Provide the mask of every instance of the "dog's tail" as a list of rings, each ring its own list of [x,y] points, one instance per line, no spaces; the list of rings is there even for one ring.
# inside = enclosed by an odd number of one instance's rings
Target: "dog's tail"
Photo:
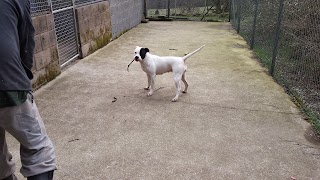
[[[190,53],[183,57],[182,58],[184,61],[194,54],[201,50],[205,45],[202,46],[196,50]]]

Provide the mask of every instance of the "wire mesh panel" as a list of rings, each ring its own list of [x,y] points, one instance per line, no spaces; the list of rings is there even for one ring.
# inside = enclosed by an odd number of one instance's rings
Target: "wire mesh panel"
[[[53,11],[54,11],[65,8],[72,7],[73,5],[73,0],[52,0],[52,5]]]
[[[76,22],[74,15],[74,10],[75,6],[91,4],[100,2],[105,0],[52,0],[52,5],[54,17],[56,31],[58,46],[58,51],[60,59],[60,63],[62,66],[67,62],[75,58],[79,55],[77,35]]]
[[[207,5],[206,0],[193,0],[195,1],[189,0],[171,0],[170,2],[170,6],[171,12],[170,14],[173,18],[178,19],[197,20],[201,20],[201,19],[205,14],[205,13],[210,11],[209,8],[209,3],[207,7]]]
[[[271,69],[273,52],[274,48],[274,43],[277,25],[279,10],[279,4],[280,6],[279,0],[259,0],[257,19],[256,29],[256,33],[254,45],[254,49],[261,60],[265,66],[269,69]]]
[[[241,0],[241,3],[239,7],[241,8],[240,15],[240,26],[239,28],[241,29],[240,33],[248,43],[250,43],[252,39],[253,28],[253,24],[255,12],[255,3],[251,3],[254,1],[250,0]],[[256,1],[258,0],[253,0]]]
[[[245,39],[249,44],[253,43],[251,38],[254,38],[254,45],[253,47],[256,53],[260,58],[263,63],[263,65],[270,69],[271,68],[273,51],[274,42],[279,9],[279,0],[231,0],[231,22],[233,26]],[[255,27],[255,36],[253,36],[253,31]],[[254,19],[256,16],[256,24],[254,24]]]
[[[279,82],[289,88],[303,102],[311,109],[318,114],[319,119],[320,117],[320,10],[320,2],[317,0],[306,0],[302,2],[298,0],[286,0],[284,7],[284,14],[282,23],[281,36],[279,48],[279,52],[277,57],[275,69],[275,76]]]
[[[96,2],[107,1],[105,0],[75,0],[75,5],[80,5],[87,4],[98,3]]]
[[[147,0],[147,7],[148,11],[147,13],[148,17],[161,17],[172,18],[178,20],[191,20],[216,21],[220,21],[221,17],[227,17],[229,4],[229,0]]]
[[[248,42],[254,50],[264,66],[268,68],[277,81],[285,87],[288,91],[301,105],[311,121],[315,126],[320,134],[320,40],[320,0],[308,0],[304,1],[296,0],[231,0],[231,23]]]
[[[78,45],[76,37],[75,21],[74,16],[74,12],[73,8],[61,11],[59,11],[54,13],[54,18],[56,31],[58,47],[58,51],[60,59],[60,64],[62,64],[68,61],[78,55]]]
[[[30,0],[30,2],[31,12],[32,16],[38,16],[36,15],[46,14],[51,12],[49,2],[48,4],[48,0]]]
[[[240,1],[236,0],[231,0],[230,7],[230,21],[233,27],[238,30],[239,21],[238,21],[240,17],[239,13],[240,11]]]
[[[168,0],[147,0],[147,9],[148,9],[147,13],[148,17],[163,17],[168,16]]]

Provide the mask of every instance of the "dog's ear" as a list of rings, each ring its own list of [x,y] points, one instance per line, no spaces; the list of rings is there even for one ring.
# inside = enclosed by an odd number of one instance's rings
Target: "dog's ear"
[[[144,59],[146,57],[146,53],[150,51],[149,50],[148,48],[141,48],[140,53],[141,58]]]

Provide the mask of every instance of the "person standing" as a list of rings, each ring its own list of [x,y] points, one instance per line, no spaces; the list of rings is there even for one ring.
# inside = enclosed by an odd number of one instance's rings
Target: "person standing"
[[[36,105],[33,99],[31,80],[33,76],[31,69],[33,65],[33,56],[35,44],[34,37],[34,29],[30,13],[30,0],[0,0],[0,180],[13,180],[17,179],[14,174],[15,170],[15,163],[8,149],[5,136],[7,132],[17,139],[20,144],[20,154],[22,166],[20,170],[21,174],[29,180],[53,180],[53,173],[56,168],[54,149],[53,145],[46,132],[43,121],[40,116]]]

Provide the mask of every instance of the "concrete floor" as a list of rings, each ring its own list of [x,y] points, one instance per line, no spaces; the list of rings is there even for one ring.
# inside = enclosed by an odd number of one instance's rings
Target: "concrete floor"
[[[58,166],[59,170],[55,172],[55,180],[118,180],[191,179],[223,179],[282,180],[295,178],[299,180],[320,179],[320,144],[316,141],[311,141],[313,135],[310,130],[310,125],[304,121],[302,115],[284,91],[259,64],[243,39],[226,23],[184,22],[151,22],[139,25],[105,47],[67,69],[57,78],[39,90],[35,94],[38,107],[46,125],[47,131],[55,146]],[[143,89],[147,84],[147,77],[136,61],[131,65],[129,73],[125,70],[133,57],[133,52],[136,46],[148,47],[153,54],[181,56],[198,48],[205,43],[204,49],[187,60],[189,89],[188,94],[182,94],[176,103],[171,102],[175,92],[172,74],[157,75],[156,86],[157,91],[150,97],[145,96],[147,92]],[[9,138],[9,145],[19,167],[19,147],[15,139]],[[17,171],[18,179],[24,179]],[[113,102],[115,96],[117,101]]]

